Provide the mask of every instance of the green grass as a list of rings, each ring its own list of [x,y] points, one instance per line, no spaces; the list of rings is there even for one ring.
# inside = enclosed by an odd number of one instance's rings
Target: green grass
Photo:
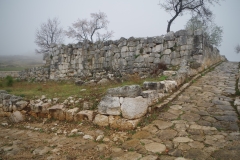
[[[1,66],[0,71],[21,71],[27,68],[23,67],[2,67]]]
[[[159,79],[159,81],[163,81],[167,79],[168,77],[163,75],[163,77],[162,75]]]
[[[128,81],[125,81],[121,83],[111,83],[106,85],[88,86],[77,86],[72,82],[51,82],[51,81],[43,83],[37,82],[18,81],[14,80],[13,85],[11,86],[4,85],[5,81],[0,79],[0,90],[4,90],[12,92],[11,93],[11,94],[23,97],[27,99],[32,99],[35,97],[39,97],[39,99],[42,95],[46,95],[47,98],[59,98],[61,103],[62,102],[66,99],[71,96],[78,98],[82,98],[82,101],[87,101],[91,102],[96,106],[101,99],[105,94],[107,90],[107,89],[112,88],[118,87],[126,85],[131,85],[135,84],[142,85],[145,80],[150,81],[159,79],[160,78],[142,79],[138,78],[133,76],[134,77],[130,77]],[[81,91],[82,89],[86,89],[85,91]]]

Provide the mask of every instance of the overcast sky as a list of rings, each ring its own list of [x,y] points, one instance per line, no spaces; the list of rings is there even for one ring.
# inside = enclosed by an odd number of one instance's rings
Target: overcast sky
[[[46,22],[48,18],[58,17],[61,22],[62,27],[65,29],[78,19],[90,18],[90,13],[101,11],[106,13],[110,22],[108,29],[115,31],[113,39],[118,39],[122,37],[128,38],[132,36],[137,37],[148,37],[166,34],[167,22],[171,17],[171,16],[158,6],[159,0],[0,0],[0,55],[15,55],[26,54],[31,55],[35,54],[34,51],[37,47],[34,43],[36,29],[39,27],[41,23]],[[224,29],[223,40],[221,47],[219,47],[221,54],[225,55],[231,61],[240,61],[240,54],[236,54],[233,47],[240,43],[240,0],[225,0],[219,5],[215,5],[212,9],[215,15],[215,22]],[[190,17],[190,15],[186,15],[177,18],[172,25],[171,30],[174,32],[184,28],[187,21]],[[71,43],[75,43],[77,42],[66,38],[65,44]]]

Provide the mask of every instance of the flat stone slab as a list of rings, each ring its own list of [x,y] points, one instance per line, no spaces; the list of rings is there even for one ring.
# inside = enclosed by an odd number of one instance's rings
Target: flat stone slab
[[[177,137],[173,139],[174,142],[183,143],[192,142],[193,140],[187,137]]]
[[[173,124],[174,123],[160,120],[156,120],[151,123],[153,124],[159,129],[166,129],[172,126]]]
[[[146,145],[145,144],[145,149],[148,151],[156,153],[161,153],[165,151],[166,150],[166,146],[164,144],[153,142],[154,143],[150,143]]]

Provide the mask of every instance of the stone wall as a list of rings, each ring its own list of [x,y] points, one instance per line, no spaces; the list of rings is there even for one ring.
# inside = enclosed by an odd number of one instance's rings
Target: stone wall
[[[11,77],[18,78],[19,77],[19,73],[21,72],[18,71],[0,71],[0,78],[4,78],[8,76],[13,76]]]
[[[138,38],[130,37],[129,39],[121,38],[115,41],[109,41],[102,43],[81,43],[65,45],[52,45],[52,49],[45,58],[46,63],[45,67],[40,67],[22,71],[20,78],[25,79],[48,80],[46,79],[57,80],[62,80],[75,79],[73,80],[97,79],[106,78],[108,74],[112,74],[116,77],[121,77],[127,74],[137,73],[141,76],[151,74],[157,67],[159,63],[165,63],[168,67],[177,66],[185,59],[194,69],[201,67],[205,68],[221,60],[221,57],[217,48],[215,48],[205,43],[205,40],[201,30],[198,30],[194,32],[183,30],[175,32],[169,32],[164,36],[160,36],[144,38]]]

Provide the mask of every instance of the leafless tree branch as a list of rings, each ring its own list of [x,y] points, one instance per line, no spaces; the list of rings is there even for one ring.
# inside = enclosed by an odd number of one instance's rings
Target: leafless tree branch
[[[40,49],[35,49],[36,53],[45,53],[49,51],[50,45],[54,43],[54,44],[58,44],[63,42],[64,34],[63,35],[63,30],[60,26],[60,21],[56,17],[52,19],[47,19],[49,20],[45,23],[42,23],[39,30],[38,28],[36,31],[36,33],[35,42]]]
[[[220,0],[160,0],[159,5],[162,7],[160,8],[166,9],[164,10],[172,15],[173,14],[172,18],[168,21],[167,32],[170,32],[170,28],[172,23],[179,15],[183,15],[185,12],[190,11],[194,16],[194,14],[200,16],[204,19],[209,20],[211,20],[212,15],[213,15],[210,9],[209,8],[210,5],[219,4],[219,1],[222,1]]]
[[[85,19],[79,20],[81,19],[79,19],[71,25],[74,27],[69,27],[67,31],[65,31],[65,33],[69,38],[73,38],[81,42],[84,41],[89,41],[94,42],[94,36],[97,42],[98,41],[105,41],[111,38],[112,37],[114,32],[112,31],[108,31],[104,34],[100,34],[99,31],[100,30],[102,29],[107,30],[107,25],[108,27],[109,22],[107,19],[107,15],[103,12],[100,12],[96,13],[91,13],[91,18],[93,18],[89,21]]]

